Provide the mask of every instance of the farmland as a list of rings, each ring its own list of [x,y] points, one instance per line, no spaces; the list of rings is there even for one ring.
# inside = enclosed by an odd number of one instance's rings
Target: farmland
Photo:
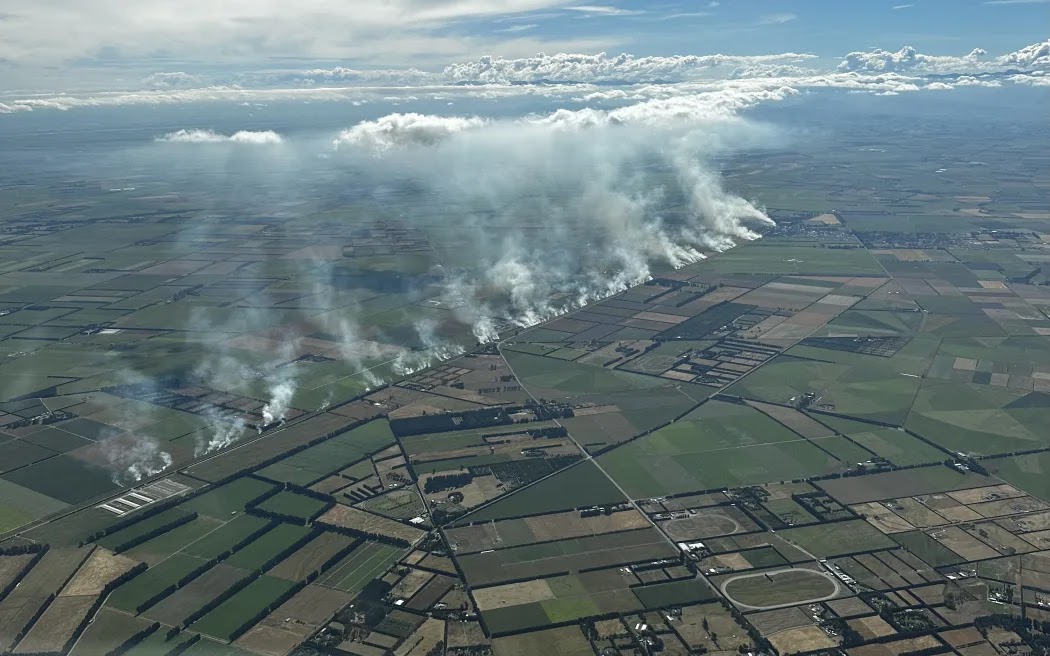
[[[1038,654],[1050,623],[1050,294],[1046,138],[1042,123],[1005,121],[995,136],[952,106],[952,121],[879,113],[877,132],[844,125],[830,96],[820,129],[755,155],[728,149],[717,160],[727,193],[754,200],[772,218],[732,248],[701,229],[698,250],[674,267],[654,256],[627,285],[605,261],[592,275],[552,282],[501,246],[558,250],[546,239],[583,244],[599,259],[616,248],[572,223],[595,199],[562,213],[555,193],[505,211],[449,202],[409,183],[374,187],[326,166],[352,167],[341,152],[309,160],[319,173],[294,196],[237,169],[245,163],[277,171],[265,148],[231,142],[186,145],[198,155],[176,167],[138,160],[154,148],[175,148],[132,120],[118,132],[141,145],[106,157],[136,163],[134,174],[41,163],[40,175],[0,174],[0,413],[0,653],[279,656],[331,653],[464,656],[731,653],[883,656],[952,650],[963,656]],[[668,192],[632,201],[662,214],[667,238],[697,228],[691,198],[677,196],[675,172],[645,162],[636,172]],[[47,159],[14,133],[0,140],[34,162]],[[79,118],[47,139],[94,134]],[[172,125],[188,118],[158,102],[149,111]],[[277,101],[235,111],[271,117]],[[494,239],[482,249],[470,233],[477,223]],[[276,150],[305,147],[305,137],[290,135]],[[303,103],[295,111],[320,116],[326,103]],[[564,234],[538,215],[557,209]],[[543,260],[554,280],[563,266]]]

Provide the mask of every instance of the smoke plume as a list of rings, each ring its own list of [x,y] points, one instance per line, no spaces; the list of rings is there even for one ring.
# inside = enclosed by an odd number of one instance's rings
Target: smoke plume
[[[100,445],[103,454],[113,471],[112,478],[115,484],[123,486],[131,485],[165,470],[173,464],[173,459],[169,452],[164,451],[154,439],[137,435],[123,434],[101,440]]]
[[[401,182],[425,191],[430,206],[442,208],[450,217],[441,232],[467,261],[446,282],[446,295],[459,318],[470,324],[479,343],[496,340],[498,323],[530,326],[650,279],[653,265],[677,268],[759,236],[759,228],[772,223],[762,210],[724,189],[713,164],[738,142],[761,143],[764,129],[739,118],[739,111],[773,96],[781,98],[793,91],[764,89],[746,93],[698,95],[646,102],[611,110],[565,110],[513,120],[395,114],[353,126],[340,134],[333,144],[342,157],[390,184]],[[395,370],[413,371],[427,349],[402,357]]]

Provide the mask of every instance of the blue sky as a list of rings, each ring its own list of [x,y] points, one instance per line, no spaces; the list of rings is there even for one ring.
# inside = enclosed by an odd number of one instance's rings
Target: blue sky
[[[1050,0],[581,0],[297,0],[135,0],[6,0],[0,15],[0,88],[11,90],[41,87],[56,90],[92,84],[134,85],[152,71],[251,71],[337,65],[367,69],[416,67],[439,72],[446,64],[491,55],[517,59],[540,53],[628,53],[640,55],[812,53],[833,61],[852,51],[876,48],[896,50],[907,44],[928,55],[964,55],[977,46],[996,56],[1046,39],[1050,30]]]
[[[539,11],[449,28],[470,31],[490,30],[505,34],[524,34],[557,40],[585,37],[604,38],[621,42],[623,50],[639,55],[700,54],[765,54],[781,52],[807,52],[834,58],[852,51],[879,48],[895,50],[907,44],[934,54],[963,54],[979,46],[993,53],[1006,52],[1046,38],[1050,30],[1050,1],[910,0],[724,0],[720,2],[670,0],[626,0],[614,3],[595,2],[581,5],[590,9]]]

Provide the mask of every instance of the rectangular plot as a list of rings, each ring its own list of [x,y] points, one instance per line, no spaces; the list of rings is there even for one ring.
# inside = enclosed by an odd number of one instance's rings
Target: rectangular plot
[[[224,640],[229,640],[235,637],[238,630],[249,620],[275,601],[294,586],[292,582],[263,575],[225,601],[192,625],[193,630]]]
[[[375,578],[383,574],[392,564],[396,562],[404,550],[388,545],[372,542],[367,542],[346,557],[319,580],[320,584],[352,594],[356,594]]]
[[[273,558],[286,549],[309,534],[311,529],[303,526],[282,523],[266,533],[235,553],[224,562],[230,566],[243,568],[252,571],[257,570],[262,567]]]
[[[308,575],[317,570],[326,562],[337,554],[351,545],[355,540],[342,535],[326,532],[313,539],[296,552],[285,559],[268,571],[268,575],[292,581],[305,580]]]
[[[221,563],[144,612],[145,617],[173,626],[182,624],[189,616],[226,590],[248,576],[248,571]]]
[[[182,554],[176,554],[166,560],[150,568],[119,587],[106,599],[106,604],[129,613],[136,613],[141,605],[155,596],[159,592],[176,583],[185,576],[206,564],[205,560]]]
[[[207,560],[213,559],[230,550],[237,544],[252,534],[271,523],[266,519],[251,515],[240,515],[184,548],[182,552]]]

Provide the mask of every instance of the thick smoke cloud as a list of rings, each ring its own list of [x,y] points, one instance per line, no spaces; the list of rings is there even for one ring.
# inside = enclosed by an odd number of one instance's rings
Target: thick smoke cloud
[[[446,301],[482,342],[494,339],[500,321],[527,327],[647,280],[654,264],[678,267],[700,260],[709,254],[758,237],[757,228],[771,222],[759,208],[723,189],[711,161],[740,142],[761,143],[764,129],[738,118],[738,112],[756,103],[791,95],[791,89],[760,89],[752,93],[710,94],[655,100],[612,110],[565,110],[513,120],[395,114],[358,124],[342,132],[334,142],[339,155],[383,180],[408,182],[434,196],[433,205],[447,209],[455,219],[441,231],[475,261],[463,265],[446,279]],[[416,368],[410,363],[400,363],[404,372]]]
[[[279,144],[283,142],[282,136],[272,130],[260,131],[238,131],[230,135],[219,134],[210,130],[198,129],[180,129],[157,138],[157,141],[173,143],[205,144],[224,143],[231,143],[259,145]]]

